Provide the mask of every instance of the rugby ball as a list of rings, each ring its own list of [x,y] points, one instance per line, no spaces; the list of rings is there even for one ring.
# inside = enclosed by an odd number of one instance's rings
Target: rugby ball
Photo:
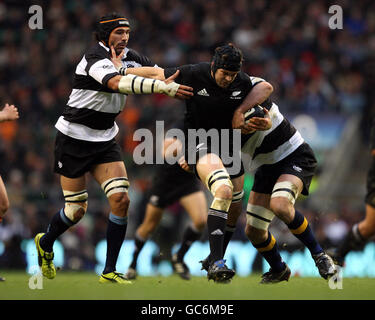
[[[258,105],[255,106],[249,110],[244,114],[245,119],[245,123],[248,123],[251,118],[256,117],[264,118],[265,114],[262,107]]]

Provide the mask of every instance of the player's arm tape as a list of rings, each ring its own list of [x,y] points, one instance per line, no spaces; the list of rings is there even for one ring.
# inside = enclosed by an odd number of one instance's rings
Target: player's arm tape
[[[280,182],[276,183],[273,189],[272,193],[271,198],[279,197],[283,197],[287,198],[294,206],[296,200],[298,197],[298,188],[292,183],[288,181],[282,181],[284,182]]]
[[[274,213],[270,210],[261,206],[255,205],[249,203],[247,207],[247,213],[246,217],[247,219],[247,224],[261,230],[268,230],[269,225],[274,217]]]
[[[120,75],[124,76],[125,74],[126,76],[126,72],[127,68],[124,67],[120,67],[118,71]]]
[[[115,193],[118,193],[122,192],[127,193],[130,185],[127,177],[114,177],[116,178],[112,178],[105,181],[101,184],[101,187],[104,191],[107,197],[108,197]]]
[[[139,76],[128,74],[129,75],[122,76],[120,80],[118,85],[118,89],[120,93],[131,94],[141,94],[162,93],[167,95],[171,97],[175,96],[180,85],[174,82],[167,84],[163,81],[154,79],[146,78]]]

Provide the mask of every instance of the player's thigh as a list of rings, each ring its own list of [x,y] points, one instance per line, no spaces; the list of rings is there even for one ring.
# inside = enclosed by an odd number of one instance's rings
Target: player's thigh
[[[86,182],[85,175],[75,178],[71,178],[60,175],[60,181],[62,190],[65,191],[77,192],[82,191],[86,189]]]
[[[199,176],[203,182],[205,182],[207,177],[215,170],[224,169],[226,170],[219,156],[213,153],[209,153],[199,158],[199,159],[196,165],[196,169],[198,173]]]
[[[207,204],[205,195],[202,191],[198,191],[182,197],[179,202],[189,215],[193,222],[195,226],[203,227],[206,223],[207,217]]]
[[[127,172],[123,161],[114,161],[116,162],[111,162],[94,165],[92,169],[90,171],[93,176],[97,182],[101,184],[106,181],[112,178],[119,177],[127,177]]]

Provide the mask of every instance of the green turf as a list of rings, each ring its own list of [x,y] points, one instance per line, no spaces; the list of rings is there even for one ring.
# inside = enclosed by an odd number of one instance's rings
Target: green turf
[[[15,300],[34,299],[38,300],[73,299],[88,300],[95,299],[108,299],[112,300],[123,299],[146,300],[182,300],[186,299],[197,300],[217,300],[221,299],[228,300],[261,300],[270,299],[274,300],[297,299],[342,300],[340,299],[366,300],[375,298],[375,278],[343,278],[343,289],[331,290],[326,281],[320,278],[308,278],[292,277],[289,281],[273,285],[259,285],[260,275],[253,275],[249,277],[235,277],[231,283],[226,285],[209,282],[203,277],[194,277],[189,281],[185,281],[176,276],[164,277],[140,277],[130,285],[98,284],[98,276],[93,273],[77,273],[59,272],[54,280],[43,279],[43,289],[29,289],[29,275],[21,272],[10,272],[2,271],[1,275],[6,278],[6,282],[0,282],[0,300]]]

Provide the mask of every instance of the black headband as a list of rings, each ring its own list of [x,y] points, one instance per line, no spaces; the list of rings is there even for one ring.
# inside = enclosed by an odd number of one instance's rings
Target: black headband
[[[97,29],[98,28],[99,39],[105,42],[106,45],[108,45],[108,42],[110,34],[113,30],[119,27],[130,27],[129,20],[123,17],[118,17],[120,18],[104,19],[100,20],[98,23]]]
[[[212,68],[214,73],[219,69],[225,69],[225,70],[237,72],[241,70],[242,62],[242,54],[240,50],[235,47],[231,45],[224,45],[226,46],[218,47],[215,51],[215,53],[212,60],[213,64]]]

